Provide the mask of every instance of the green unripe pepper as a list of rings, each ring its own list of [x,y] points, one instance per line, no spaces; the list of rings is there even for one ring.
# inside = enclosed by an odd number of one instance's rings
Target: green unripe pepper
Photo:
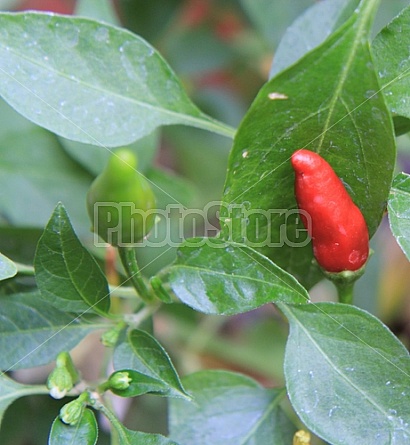
[[[92,230],[96,233],[105,241],[115,246],[126,246],[137,244],[149,233],[155,222],[155,211],[156,201],[155,196],[147,180],[137,170],[137,159],[134,153],[128,149],[124,148],[118,150],[111,156],[105,169],[93,182],[87,194],[87,208],[92,224]]]

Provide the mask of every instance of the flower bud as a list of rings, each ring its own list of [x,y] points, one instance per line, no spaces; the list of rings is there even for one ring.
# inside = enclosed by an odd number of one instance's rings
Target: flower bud
[[[70,355],[64,351],[59,354],[56,359],[56,365],[55,369],[51,372],[47,380],[47,386],[50,391],[51,396],[56,399],[61,399],[71,390],[78,379],[78,373],[75,368]]]
[[[76,425],[80,420],[86,405],[86,401],[88,398],[88,393],[82,393],[78,398],[68,403],[61,408],[60,413],[60,417],[63,422],[69,425]]]
[[[111,389],[122,390],[123,390],[127,389],[132,381],[132,378],[130,377],[128,372],[124,371],[120,371],[112,374],[108,380],[108,384]]]

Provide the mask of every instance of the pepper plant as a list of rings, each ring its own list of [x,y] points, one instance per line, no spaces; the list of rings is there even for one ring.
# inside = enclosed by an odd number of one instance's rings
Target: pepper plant
[[[48,444],[207,445],[328,443],[333,445],[410,444],[410,358],[406,347],[378,317],[358,305],[361,296],[353,292],[352,268],[346,267],[351,252],[360,251],[360,282],[370,283],[372,263],[378,258],[377,244],[368,260],[367,240],[373,238],[387,209],[391,231],[408,259],[410,255],[410,180],[407,173],[396,171],[396,137],[410,132],[410,5],[377,33],[373,26],[377,11],[386,3],[378,0],[326,0],[314,3],[288,28],[275,52],[269,75],[236,128],[201,110],[192,100],[185,85],[156,48],[134,32],[121,27],[110,1],[78,1],[77,16],[32,12],[0,12],[1,175],[0,338],[0,411],[5,431],[17,399],[41,394],[54,418],[47,431]],[[194,188],[190,183],[153,165],[161,130],[165,140],[172,140],[177,125],[180,144],[186,137],[199,160],[191,164],[197,175],[211,176],[219,163],[210,166],[202,161],[212,155],[212,141],[224,139],[231,147],[221,199],[208,215],[216,232],[205,236],[175,236]],[[121,401],[142,400],[149,395],[168,402],[168,426],[136,425],[132,419],[124,420]],[[264,1],[240,3],[268,43],[275,18],[262,8]],[[88,340],[93,345],[87,354],[103,345],[95,378],[88,378],[77,353]],[[357,239],[346,257],[331,249],[314,257],[325,227],[334,246]],[[237,349],[222,332],[252,320],[246,334],[249,348]],[[307,172],[291,156],[300,149],[320,155],[319,167]],[[332,289],[327,286],[319,301],[311,299],[317,284],[331,279],[338,285],[339,301],[331,301]],[[238,364],[227,371],[199,360],[213,353]],[[326,194],[326,203],[319,202],[320,193],[300,187],[301,175]],[[21,378],[48,364],[41,384]],[[309,220],[313,225],[314,250],[307,232]],[[177,219],[170,210],[170,204],[181,210]],[[145,409],[136,407],[135,416],[143,417]],[[17,414],[26,426],[24,409]],[[258,342],[250,341],[258,331]]]

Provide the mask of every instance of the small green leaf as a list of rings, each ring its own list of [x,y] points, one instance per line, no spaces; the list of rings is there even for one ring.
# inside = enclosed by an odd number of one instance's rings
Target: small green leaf
[[[172,363],[170,358],[165,350],[156,339],[145,331],[135,329],[129,332],[127,341],[122,343],[116,347],[114,354],[114,368],[117,370],[130,369],[149,377],[155,380],[147,380],[144,384],[150,384],[153,389],[156,387],[155,392],[164,395],[171,397],[178,397],[189,398],[181,383],[178,375]]]
[[[87,323],[52,306],[41,298],[38,292],[3,296],[0,300],[0,311],[1,315],[0,332],[0,370],[7,370],[33,367],[49,363],[63,350],[70,350],[91,331],[103,328],[104,325]]]
[[[388,209],[389,221],[392,232],[397,241],[397,242],[407,257],[410,261],[410,181],[410,175],[402,173],[397,175],[393,182],[389,200],[388,203]]]
[[[318,46],[345,21],[349,18],[358,4],[360,0],[328,0],[319,2],[313,5],[297,18],[287,29],[275,53],[271,70],[270,77],[273,77],[294,63],[304,55]]]
[[[168,279],[172,289],[181,301],[199,311],[207,313],[230,315],[248,311],[270,302],[279,301],[298,303],[304,303],[308,301],[309,297],[306,290],[298,283],[296,279],[278,267],[270,260],[249,247],[213,238],[205,239],[196,238],[188,240],[179,248],[176,262],[170,267]]]
[[[410,78],[409,74],[410,66],[409,52],[410,40],[410,6],[408,6],[390,23],[377,35],[372,45],[375,61],[378,71],[379,77],[387,103],[394,116],[410,118]]]
[[[10,278],[16,275],[17,273],[17,268],[15,264],[15,263],[5,256],[0,253],[0,281],[3,280]]]
[[[58,204],[39,241],[34,262],[37,285],[43,297],[57,308],[62,308],[68,312],[81,312],[86,311],[90,308],[95,312],[104,316],[108,315],[110,304],[108,284],[104,275],[95,260],[81,244],[72,228],[67,212],[62,204]]]
[[[0,425],[6,410],[11,403],[21,397],[28,395],[43,394],[47,394],[48,390],[43,386],[39,386],[23,385],[14,381],[8,377],[4,373],[0,373]]]
[[[378,80],[373,64],[368,42],[376,2],[363,1],[356,13],[321,45],[267,83],[260,91],[238,130],[230,157],[221,213],[221,236],[225,239],[257,246],[257,250],[273,259],[277,264],[293,274],[306,286],[311,286],[321,277],[317,272],[312,274],[312,250],[299,235],[304,228],[298,215],[294,193],[294,173],[289,160],[294,151],[303,147],[318,153],[328,161],[342,180],[353,200],[363,212],[371,236],[375,233],[385,209],[395,165],[395,143],[391,119],[379,87]],[[244,218],[239,217],[241,213],[245,215],[246,226],[244,231]]]
[[[68,425],[62,422],[58,416],[54,421],[50,433],[48,445],[94,445],[97,443],[98,433],[98,426],[93,412],[89,409],[85,409],[77,425]]]
[[[122,427],[121,433],[119,434],[121,442],[120,441],[121,445],[178,445],[177,443],[159,434],[150,434],[137,431],[133,431],[126,428]]]
[[[160,125],[183,124],[202,128],[232,137],[233,129],[205,115],[192,103],[176,76],[158,52],[143,39],[126,30],[90,19],[28,12],[18,14],[0,13],[0,93],[9,104],[27,118],[63,137],[85,143],[106,146],[126,145],[148,134]]]
[[[290,333],[286,349],[285,362],[285,372],[287,388],[291,403],[305,425],[316,434],[328,442],[337,445],[380,444],[407,444],[410,440],[410,407],[409,403],[410,373],[410,358],[407,350],[389,330],[378,319],[364,311],[350,305],[329,303],[319,303],[310,305],[296,306],[279,305],[290,322]]]
[[[170,400],[170,437],[181,444],[210,445],[266,444],[285,445],[291,445],[295,427],[283,412],[279,405],[285,394],[283,390],[263,388],[255,381],[247,377],[230,372],[222,371],[202,371],[188,376],[183,379],[184,384],[193,396],[193,401],[175,400]]]

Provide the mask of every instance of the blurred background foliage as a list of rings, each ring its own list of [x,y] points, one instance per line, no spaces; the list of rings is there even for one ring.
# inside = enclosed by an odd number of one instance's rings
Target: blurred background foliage
[[[0,9],[12,11],[33,9],[68,14],[81,13],[118,24],[140,35],[157,48],[181,79],[190,96],[203,111],[233,126],[237,126],[260,88],[267,79],[276,48],[282,35],[295,18],[316,1],[306,0],[115,0],[0,0]],[[105,252],[94,249],[85,210],[85,193],[94,176],[101,170],[109,154],[99,147],[86,146],[61,139],[18,116],[6,103],[0,103],[0,186],[3,192],[0,202],[0,251],[16,261],[32,264],[36,242],[57,201],[62,200],[68,209],[75,228],[84,243],[104,262]],[[231,369],[249,374],[268,386],[283,385],[282,363],[287,331],[286,324],[271,306],[232,318],[203,316],[182,305],[171,305],[163,308],[155,318],[156,335],[170,353],[182,375],[205,367]],[[134,148],[139,155],[141,170],[164,191],[158,191],[159,207],[164,209],[170,204],[181,203],[188,208],[201,208],[221,198],[231,140],[198,129],[176,126],[167,128],[136,143]],[[374,252],[365,275],[356,286],[355,303],[378,316],[392,328],[406,346],[410,347],[410,267],[390,233],[385,220],[372,241]],[[0,433],[0,444],[5,445],[42,445],[46,443],[51,422],[63,402],[44,397],[18,399],[7,412]],[[129,428],[166,433],[166,399],[144,396],[132,401],[114,399],[113,403],[123,413],[124,421]],[[87,338],[74,351],[75,362],[89,380],[97,379],[106,353],[97,338]],[[164,246],[140,249],[139,257],[144,273],[150,276],[172,261],[176,250]],[[375,28],[375,33],[408,4],[408,0],[382,0]],[[397,171],[410,172],[410,141],[407,134],[398,139],[399,153]],[[16,373],[14,377],[20,381],[44,382],[50,367]],[[312,291],[313,300],[331,300],[336,297],[332,285],[321,282]],[[204,226],[187,227],[187,235],[203,233]],[[20,289],[29,288],[33,283],[22,278],[18,284]],[[157,227],[159,241],[166,229],[163,220]],[[98,444],[109,444],[108,436],[102,432]],[[113,284],[121,278],[110,270]],[[211,220],[215,218],[217,206],[210,209]],[[11,292],[6,282],[0,293]],[[177,222],[171,223],[171,230],[177,230]]]

